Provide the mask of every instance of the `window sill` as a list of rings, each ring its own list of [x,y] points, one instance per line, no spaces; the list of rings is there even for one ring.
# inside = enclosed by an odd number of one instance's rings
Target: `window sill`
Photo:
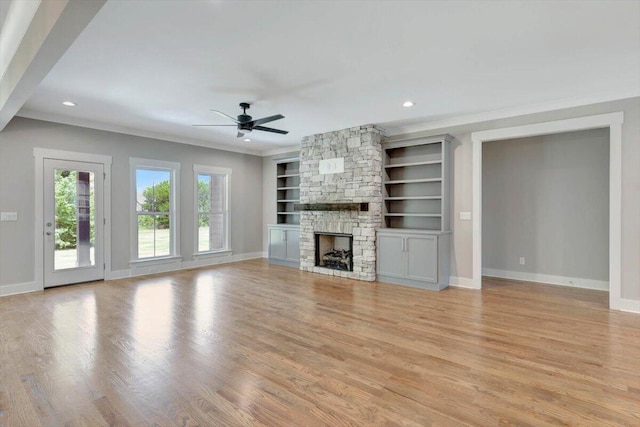
[[[200,252],[193,255],[193,259],[210,258],[221,257],[228,256],[232,254],[232,249],[226,249],[222,250],[205,252]]]
[[[182,261],[182,256],[170,256],[168,257],[163,257],[153,258],[138,260],[133,260],[129,262],[129,266],[136,266],[157,265],[164,264],[177,263]]]

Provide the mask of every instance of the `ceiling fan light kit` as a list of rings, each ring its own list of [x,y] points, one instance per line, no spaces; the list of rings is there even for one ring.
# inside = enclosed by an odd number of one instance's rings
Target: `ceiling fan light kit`
[[[237,127],[237,137],[239,138],[244,136],[245,134],[250,133],[254,130],[258,130],[268,132],[288,135],[288,131],[262,126],[260,125],[273,121],[285,118],[285,116],[279,114],[259,119],[253,120],[252,116],[247,114],[246,110],[250,108],[250,103],[243,102],[238,105],[242,108],[243,113],[237,116],[237,119],[218,110],[210,110],[216,113],[235,122]],[[235,126],[233,125],[192,125],[195,126],[200,126],[204,127],[211,126]]]

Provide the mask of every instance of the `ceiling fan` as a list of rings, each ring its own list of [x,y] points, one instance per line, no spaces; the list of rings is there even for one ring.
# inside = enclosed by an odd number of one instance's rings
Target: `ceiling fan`
[[[210,125],[206,124],[200,125],[192,125],[198,127],[221,126],[237,126],[237,138],[242,137],[247,133],[257,130],[281,134],[288,134],[288,131],[262,126],[262,124],[285,118],[286,117],[280,114],[254,120],[250,115],[247,115],[246,110],[250,108],[250,103],[243,102],[238,105],[243,109],[243,113],[237,116],[237,119],[218,110],[210,110],[231,120],[237,124],[233,125],[223,125],[225,124],[217,125]]]

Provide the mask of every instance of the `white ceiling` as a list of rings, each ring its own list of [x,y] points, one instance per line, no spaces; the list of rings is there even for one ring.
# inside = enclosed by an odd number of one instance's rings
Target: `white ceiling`
[[[303,136],[372,122],[394,130],[409,125],[460,116],[573,99],[597,99],[615,94],[640,95],[640,2],[636,1],[276,1],[111,1],[107,2],[32,94],[18,115],[34,117],[212,146],[228,145],[237,149],[263,153],[298,143]],[[229,122],[208,110],[218,109],[237,116],[241,100],[253,103],[250,114],[255,118],[281,113],[287,118],[267,125],[291,131],[287,136],[254,131],[249,143],[236,138],[234,127],[194,128],[192,124]],[[401,106],[409,98],[417,103],[410,110]],[[78,102],[75,108],[61,106],[63,100]]]

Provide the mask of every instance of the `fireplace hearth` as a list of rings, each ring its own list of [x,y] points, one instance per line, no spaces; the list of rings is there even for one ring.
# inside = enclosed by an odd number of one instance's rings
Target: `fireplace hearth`
[[[337,270],[346,271],[353,271],[353,236],[350,234],[326,233],[315,232],[315,266]]]

